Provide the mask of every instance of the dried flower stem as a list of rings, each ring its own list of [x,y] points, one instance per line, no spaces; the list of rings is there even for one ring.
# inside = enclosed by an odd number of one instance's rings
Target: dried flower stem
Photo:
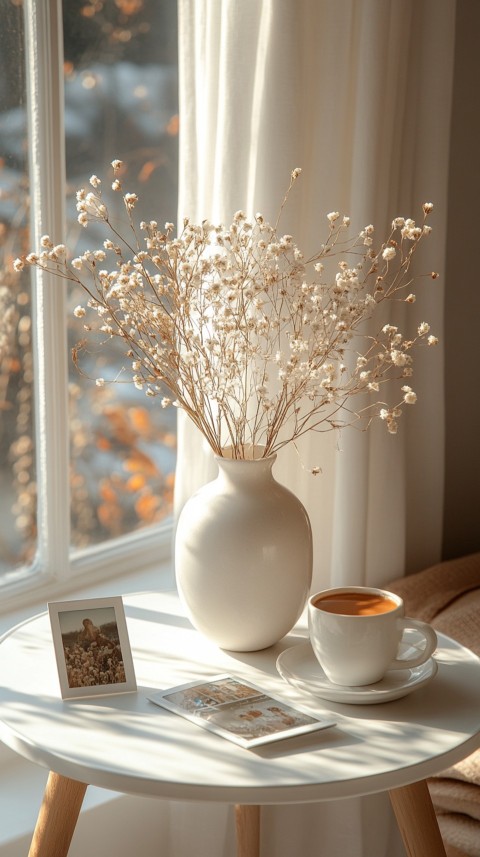
[[[419,242],[431,232],[425,221],[433,206],[424,204],[422,225],[397,216],[385,241],[375,251],[371,224],[349,239],[350,218],[328,213],[328,237],[317,253],[306,260],[291,236],[279,234],[279,219],[301,170],[294,171],[273,228],[258,213],[251,221],[239,210],[228,228],[205,221],[197,226],[186,219],[177,238],[171,223],[160,229],[155,221],[135,225],[136,195],[123,193],[131,240],[126,239],[112,223],[96,175],[90,180],[93,190],[77,192],[78,221],[86,227],[91,220],[103,223],[112,235],[98,248],[68,262],[66,248],[44,237],[41,250],[15,262],[17,271],[27,264],[47,269],[83,288],[88,302],[74,311],[80,319],[91,313],[98,318],[97,328],[106,338],[121,337],[131,366],[134,384],[150,396],[162,396],[162,406],[174,405],[185,410],[216,454],[222,455],[228,446],[234,458],[245,458],[247,448],[262,447],[262,455],[271,454],[310,431],[334,430],[361,420],[368,425],[375,416],[385,421],[389,432],[395,434],[402,403],[413,404],[417,396],[405,382],[412,374],[412,349],[421,343],[437,344],[425,321],[419,325],[415,336],[407,340],[395,325],[386,324],[374,335],[363,329],[384,301],[401,300],[401,292],[411,287],[410,264]],[[401,402],[390,408],[377,397],[382,386],[393,381],[403,382]],[[351,399],[368,395],[372,401],[356,410],[350,407]],[[87,343],[83,340],[72,352],[76,366]],[[115,178],[112,188],[121,193],[121,183]],[[415,301],[414,294],[404,298],[407,305]]]

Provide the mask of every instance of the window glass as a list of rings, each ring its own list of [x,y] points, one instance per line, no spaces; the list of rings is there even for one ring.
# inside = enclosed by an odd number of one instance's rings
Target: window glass
[[[12,263],[15,258],[29,249],[28,212],[27,149],[24,37],[21,3],[3,0],[1,7],[0,46],[0,579],[13,569],[31,562],[36,550],[36,500],[33,399],[31,293],[29,273],[13,273]]]
[[[177,9],[175,0],[79,0],[64,0],[65,120],[68,199],[67,247],[73,255],[101,247],[107,234],[95,223],[85,229],[77,223],[75,190],[85,186],[90,191],[89,178],[94,174],[102,178],[102,189],[118,230],[129,233],[121,194],[108,193],[113,179],[111,160],[120,159],[126,167],[121,181],[125,190],[139,195],[138,213],[142,220],[156,219],[159,223],[175,220],[177,207],[178,165]],[[171,513],[176,441],[176,416],[173,409],[161,409],[158,398],[150,400],[123,375],[125,356],[116,343],[103,341],[83,356],[80,373],[70,361],[71,475],[72,501],[71,505],[72,545],[80,548],[166,520]],[[70,288],[68,298],[69,348],[85,336],[82,321],[73,316],[74,307],[86,297]],[[108,382],[100,389],[92,379],[102,376]]]
[[[139,196],[138,212],[143,220],[175,221],[177,208],[178,168],[177,5],[176,0],[63,0],[67,226],[66,241],[71,257],[90,247],[101,247],[104,236],[94,229],[83,229],[77,222],[76,189],[87,186],[92,173],[99,175],[110,187],[112,159],[125,162],[124,187]],[[32,249],[29,230],[25,52],[22,0],[1,0],[0,45],[0,580],[8,580],[10,571],[32,564],[37,547],[37,522],[34,423],[34,388],[30,272],[13,272],[12,261]],[[173,409],[161,409],[158,399],[150,400],[130,383],[122,383],[123,354],[108,344],[90,352],[81,374],[69,359],[71,478],[71,539],[74,549],[90,546],[170,518],[176,453],[176,415]],[[82,323],[72,311],[84,297],[70,287],[67,297],[68,344],[70,349],[84,336]],[[124,218],[120,195],[112,193],[112,212],[120,229]],[[99,389],[92,379],[101,374],[108,380],[120,380]]]

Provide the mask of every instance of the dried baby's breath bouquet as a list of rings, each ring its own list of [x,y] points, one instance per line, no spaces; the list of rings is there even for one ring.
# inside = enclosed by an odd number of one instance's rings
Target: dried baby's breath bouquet
[[[420,343],[434,345],[437,341],[426,322],[420,323],[413,337],[407,339],[397,327],[379,320],[377,332],[371,333],[382,304],[395,299],[414,304],[409,267],[418,244],[432,230],[425,222],[433,206],[424,203],[422,224],[397,216],[385,241],[375,249],[373,225],[349,238],[349,219],[334,212],[327,214],[326,239],[316,254],[306,259],[291,235],[279,232],[280,215],[301,169],[294,170],[275,225],[269,225],[260,213],[251,219],[239,210],[228,228],[205,221],[197,225],[186,219],[176,238],[173,223],[136,222],[137,195],[122,191],[122,162],[113,160],[113,190],[121,194],[128,219],[128,234],[120,234],[102,196],[100,178],[92,175],[89,188],[77,191],[78,220],[85,228],[92,220],[108,227],[108,236],[100,249],[86,251],[69,262],[66,248],[43,236],[40,250],[14,262],[17,271],[29,264],[46,269],[84,288],[88,300],[74,311],[90,334],[96,325],[87,321],[92,313],[102,338],[120,337],[128,363],[120,377],[131,371],[133,383],[150,397],[159,396],[162,408],[172,405],[183,409],[198,427],[215,453],[241,459],[250,456],[252,448],[265,457],[310,431],[334,430],[361,420],[364,426],[378,416],[393,435],[404,403],[414,404],[417,396],[409,385],[412,372],[412,349]],[[398,402],[390,407],[382,398],[383,387],[392,380],[399,384]],[[72,350],[75,364],[87,343],[85,339]],[[98,376],[97,386],[106,382]]]

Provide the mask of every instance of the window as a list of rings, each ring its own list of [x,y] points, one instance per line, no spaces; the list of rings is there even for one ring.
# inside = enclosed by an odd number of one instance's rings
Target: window
[[[176,427],[174,411],[159,408],[129,384],[108,384],[101,389],[75,369],[68,353],[82,335],[81,321],[72,314],[79,297],[59,281],[40,276],[32,286],[29,272],[13,273],[12,259],[33,247],[45,231],[66,244],[74,256],[96,241],[94,231],[81,229],[76,219],[75,192],[97,173],[108,185],[110,161],[119,157],[128,167],[123,182],[139,196],[142,217],[175,221],[177,202],[178,140],[177,47],[176,0],[63,0],[63,16],[55,5],[7,0],[0,38],[0,470],[1,488],[0,541],[0,584],[20,588],[99,568],[119,567],[119,557],[128,564],[152,543],[158,545],[162,524],[170,524],[175,458]],[[112,378],[121,374],[122,355],[102,351],[95,359],[107,361],[103,374]]]

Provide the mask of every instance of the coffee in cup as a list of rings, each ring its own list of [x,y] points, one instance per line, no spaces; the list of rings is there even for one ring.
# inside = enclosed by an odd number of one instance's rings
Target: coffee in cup
[[[311,596],[308,603],[308,618],[310,639],[313,650],[326,676],[332,683],[351,687],[368,685],[380,681],[388,670],[410,669],[427,661],[437,647],[437,637],[432,627],[421,621],[404,617],[404,607],[402,599],[395,594],[381,589],[366,587],[344,587],[322,591]],[[422,640],[415,640],[412,656],[398,657],[399,645],[406,630],[414,630]],[[421,649],[416,647],[424,641]]]
[[[350,591],[342,591],[335,594],[329,594],[321,596],[314,601],[314,605],[325,611],[337,614],[362,616],[367,615],[376,615],[389,612],[397,607],[397,603],[391,598],[379,593]]]

